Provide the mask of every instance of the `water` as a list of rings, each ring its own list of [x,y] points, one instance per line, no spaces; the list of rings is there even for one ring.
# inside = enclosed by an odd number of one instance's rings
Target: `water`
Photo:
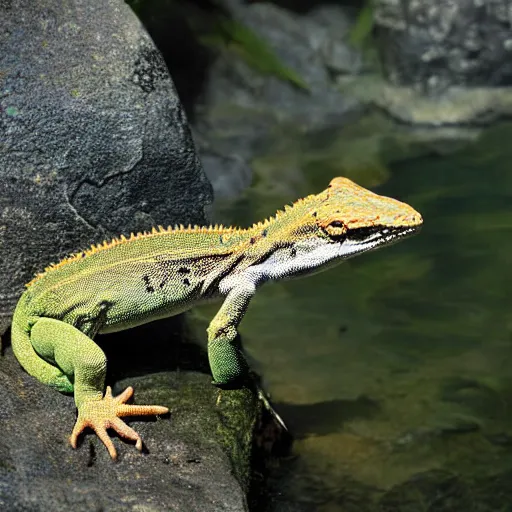
[[[295,438],[292,460],[284,461],[271,480],[270,510],[369,511],[511,511],[512,507],[512,305],[512,127],[505,125],[487,130],[479,140],[452,154],[429,154],[385,163],[376,170],[350,176],[364,186],[382,183],[373,190],[408,202],[424,216],[425,224],[421,234],[398,244],[354,259],[316,276],[264,286],[253,300],[240,328],[245,347],[265,379],[266,385]],[[261,218],[295,197],[323,189],[338,170],[303,156],[285,159],[296,164],[281,167],[278,176],[257,168],[255,185],[241,200],[223,207],[218,216],[245,225]],[[365,155],[363,143],[358,150]]]

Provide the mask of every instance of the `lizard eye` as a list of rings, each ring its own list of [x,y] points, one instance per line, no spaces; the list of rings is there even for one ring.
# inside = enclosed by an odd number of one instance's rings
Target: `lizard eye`
[[[343,237],[346,235],[347,229],[343,222],[339,221],[332,221],[331,223],[327,225],[324,229],[327,234],[332,238],[338,239]]]

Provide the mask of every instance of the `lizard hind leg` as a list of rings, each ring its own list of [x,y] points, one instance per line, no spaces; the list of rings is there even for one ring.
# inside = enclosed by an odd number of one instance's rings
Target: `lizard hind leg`
[[[73,392],[74,387],[72,381],[60,369],[46,361],[37,353],[32,344],[28,327],[24,327],[25,322],[20,322],[20,319],[15,314],[12,325],[11,332],[11,343],[14,354],[24,369],[31,375],[43,383],[61,392],[68,393]]]
[[[117,397],[113,397],[111,388],[107,387],[105,395],[103,394],[107,363],[105,355],[99,346],[85,334],[70,324],[51,318],[40,318],[32,328],[32,341],[37,351],[47,358],[55,361],[59,368],[74,381],[74,397],[78,412],[78,417],[70,439],[71,444],[75,449],[78,437],[85,428],[89,427],[93,429],[105,446],[113,459],[117,457],[115,447],[107,432],[110,427],[122,437],[136,442],[136,449],[142,450],[142,440],[138,433],[123,422],[120,418],[124,416],[153,415],[168,413],[167,407],[143,405],[129,405],[125,403],[133,393],[133,388],[128,388]]]

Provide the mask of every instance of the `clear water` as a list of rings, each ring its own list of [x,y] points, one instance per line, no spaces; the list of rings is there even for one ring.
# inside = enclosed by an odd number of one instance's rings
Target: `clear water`
[[[365,511],[512,510],[512,435],[512,135],[512,127],[505,125],[487,130],[479,140],[454,153],[432,153],[393,162],[392,156],[382,172],[350,176],[364,185],[382,183],[373,190],[408,202],[422,214],[426,223],[420,235],[399,244],[354,259],[316,276],[264,286],[253,300],[240,329],[246,349],[265,378],[266,385],[295,438],[293,458],[277,468],[269,508],[275,510]],[[322,160],[285,158],[295,163],[265,176],[257,171],[254,187],[240,201],[224,207],[218,216],[243,225],[259,219],[297,196],[322,190],[338,169],[322,167]],[[364,155],[364,142],[358,150]]]

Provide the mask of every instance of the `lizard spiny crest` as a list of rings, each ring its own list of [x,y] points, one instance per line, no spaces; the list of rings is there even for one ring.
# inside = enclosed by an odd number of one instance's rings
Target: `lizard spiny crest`
[[[212,234],[226,234],[241,233],[249,230],[256,229],[265,228],[286,212],[287,212],[297,204],[303,203],[307,198],[298,200],[292,205],[286,205],[284,211],[278,211],[275,215],[264,220],[253,224],[250,228],[245,229],[233,226],[213,225],[206,226],[190,225],[186,226],[182,224],[173,226],[163,227],[164,226],[153,227],[151,231],[131,233],[129,237],[121,235],[110,240],[106,240],[99,244],[93,244],[87,249],[70,254],[58,262],[48,265],[43,272],[37,273],[33,279],[24,286],[29,287],[48,273],[61,267],[102,251],[107,250],[122,244],[141,239],[175,233],[178,234],[195,234],[199,233]]]
[[[93,244],[87,249],[69,255],[61,260],[57,263],[53,263],[46,267],[43,272],[39,273],[28,283],[24,286],[29,287],[48,273],[61,267],[102,251],[110,249],[119,245],[146,238],[170,234],[171,233],[201,233],[214,234],[216,233],[223,234],[236,232],[241,230],[235,227],[224,227],[223,225],[195,226],[190,225],[186,226],[182,225],[169,226],[165,229],[163,226],[153,227],[151,231],[139,232],[135,234],[131,233],[129,237],[122,235],[99,244]]]

